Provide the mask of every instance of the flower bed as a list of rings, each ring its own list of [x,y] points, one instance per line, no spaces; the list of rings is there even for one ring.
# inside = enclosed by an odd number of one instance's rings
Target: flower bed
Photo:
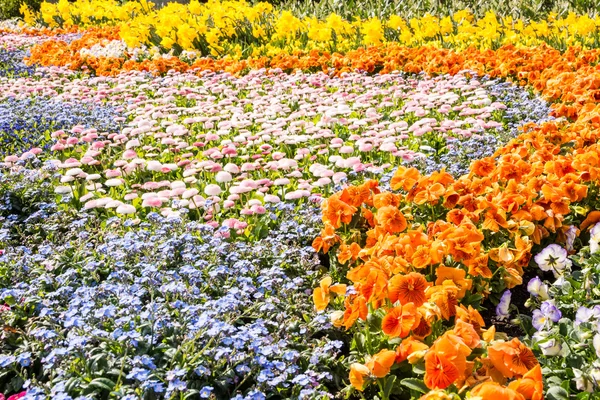
[[[572,47],[562,52],[543,43],[552,41],[527,30],[548,26],[560,35],[578,31],[577,43],[593,48],[595,20],[583,16],[520,27],[518,39],[538,47],[501,46],[516,31],[505,28],[495,38],[482,31],[498,22],[491,14],[478,22],[477,48],[467,48],[463,30],[473,25],[468,14],[455,15],[451,31],[424,34],[424,22],[445,23],[429,17],[393,28],[391,18],[378,41],[378,20],[347,22],[360,32],[355,44],[341,34],[339,48],[326,47],[333,39],[309,39],[307,53],[293,50],[303,36],[337,32],[333,21],[299,21],[298,30],[275,47],[248,44],[239,56],[234,39],[217,38],[230,57],[202,57],[218,50],[213,44],[196,53],[180,42],[185,35],[155,32],[168,16],[208,12],[199,4],[171,6],[156,12],[137,2],[107,12],[91,1],[80,12],[60,1],[56,20],[49,5],[41,12],[47,23],[101,25],[84,31],[37,31],[13,26],[0,36],[0,134],[8,139],[0,182],[0,293],[3,340],[0,346],[0,390],[7,395],[24,391],[27,398],[91,396],[129,398],[324,398],[328,397],[453,399],[460,398],[585,398],[598,389],[597,336],[595,298],[598,203],[598,50]],[[258,18],[242,22],[253,28],[296,18],[240,3],[226,3]],[[155,35],[141,47],[130,48],[134,30],[145,28]],[[440,45],[439,34],[455,51],[421,44]]]

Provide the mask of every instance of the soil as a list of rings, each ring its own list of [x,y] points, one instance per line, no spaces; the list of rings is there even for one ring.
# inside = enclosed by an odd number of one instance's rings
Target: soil
[[[531,315],[532,310],[524,306],[525,302],[531,297],[527,289],[527,283],[533,278],[537,276],[544,280],[552,281],[553,277],[551,272],[544,272],[536,268],[527,267],[523,276],[523,284],[517,286],[511,289],[511,304],[516,306],[520,315]],[[500,320],[496,317],[495,306],[491,301],[487,300],[481,305],[485,309],[480,312],[486,324],[486,328],[495,325],[497,332],[502,332],[506,334],[510,337],[522,337],[527,333],[523,331],[521,324],[517,325],[511,323],[511,317],[507,320]],[[514,310],[511,316],[516,316]]]

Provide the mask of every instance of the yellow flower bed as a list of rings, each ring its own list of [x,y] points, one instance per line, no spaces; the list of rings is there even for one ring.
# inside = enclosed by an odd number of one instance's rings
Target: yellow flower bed
[[[410,46],[428,45],[461,49],[472,46],[482,49],[497,48],[505,44],[515,44],[521,46],[535,46],[545,42],[558,49],[564,49],[571,45],[580,45],[585,48],[598,47],[600,17],[570,14],[564,19],[551,13],[546,20],[534,21],[500,17],[489,11],[482,19],[475,19],[469,11],[464,10],[442,18],[429,15],[407,20],[397,15],[384,19],[373,18],[365,20],[356,17],[351,22],[333,13],[323,20],[312,17],[298,18],[289,11],[276,10],[268,3],[251,4],[245,1],[223,1],[211,0],[204,4],[194,0],[187,5],[172,3],[158,10],[150,1],[141,0],[120,5],[114,0],[79,0],[71,4],[66,0],[60,0],[57,4],[43,3],[39,14],[23,6],[22,11],[28,24],[56,27],[112,25],[120,27],[120,36],[131,48],[143,45],[160,47],[166,51],[196,51],[203,55],[230,56],[236,59],[260,56],[273,56],[282,52],[290,53],[301,50],[319,50],[342,53],[360,47],[392,42]]]

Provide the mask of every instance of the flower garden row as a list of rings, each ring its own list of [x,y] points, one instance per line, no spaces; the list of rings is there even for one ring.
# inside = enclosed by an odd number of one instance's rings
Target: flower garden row
[[[3,332],[0,348],[0,392],[33,398],[139,398],[325,398],[333,396],[442,399],[463,398],[591,398],[600,376],[600,312],[596,308],[600,235],[598,205],[598,51],[570,48],[566,53],[547,47],[451,50],[386,43],[341,53],[313,52],[244,58],[201,58],[201,54],[185,52],[176,57],[148,47],[132,49],[120,40],[124,28],[50,31],[12,27],[0,35],[0,138],[4,160],[0,181],[0,272]],[[63,1],[57,6],[63,18],[75,10]],[[153,10],[127,10],[151,20]],[[527,85],[553,103],[551,108],[523,85]],[[253,16],[250,5],[227,3]]]
[[[120,38],[131,48],[159,46],[166,52],[192,51],[204,56],[243,58],[254,56],[274,56],[282,52],[291,53],[305,49],[344,53],[362,46],[379,45],[388,41],[410,46],[432,44],[463,49],[472,46],[486,48],[518,43],[531,47],[545,42],[562,49],[575,44],[594,47],[598,44],[597,28],[600,21],[598,17],[592,18],[587,15],[578,16],[572,13],[563,19],[551,14],[547,20],[531,21],[506,17],[489,12],[478,20],[466,9],[442,18],[428,15],[407,20],[398,15],[347,20],[334,13],[321,20],[313,16],[299,17],[288,10],[274,9],[271,4],[263,2],[252,3],[244,1],[209,1],[205,3],[194,0],[187,4],[171,3],[159,9],[146,0],[122,3],[116,1],[82,0],[70,4],[67,0],[60,0],[55,5],[44,1],[38,14],[23,5],[22,10],[26,22],[31,25],[38,23],[49,28],[70,28],[74,26],[115,26],[120,28]],[[119,46],[112,47],[112,52],[119,52]]]

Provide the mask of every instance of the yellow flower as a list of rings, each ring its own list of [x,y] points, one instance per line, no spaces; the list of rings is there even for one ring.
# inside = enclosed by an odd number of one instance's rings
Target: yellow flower
[[[253,29],[252,33],[254,37],[259,39],[265,37],[266,35],[266,33],[263,27],[259,25],[257,25],[253,27]]]
[[[211,54],[218,56],[219,54],[223,49],[219,44],[220,41],[219,32],[218,28],[212,28],[207,32],[205,36],[207,41],[211,48]]]
[[[167,37],[163,37],[160,44],[161,44],[161,46],[167,49],[171,49],[176,42],[171,37],[165,36]]]
[[[392,15],[387,22],[387,26],[392,29],[399,30],[406,27],[406,23],[403,18],[398,15]]]
[[[453,14],[453,20],[459,24],[466,22],[470,22],[469,23],[473,21],[473,17],[472,13],[468,10],[459,10]]]
[[[63,19],[67,19],[70,14],[70,3],[66,0],[59,0],[57,7],[58,11]]]
[[[440,22],[440,32],[443,34],[448,34],[453,32],[454,30],[454,26],[451,18],[449,17],[444,17]]]
[[[317,42],[325,42],[330,41],[332,36],[331,33],[331,29],[327,27],[324,23],[319,22],[316,18],[311,18],[308,23],[309,29],[307,34],[309,39],[313,40]]]
[[[380,20],[376,18],[372,18],[362,24],[361,31],[363,35],[365,44],[370,45],[380,45],[384,38],[383,33],[383,28]]]
[[[256,4],[255,7],[259,13],[263,14],[267,14],[272,12],[273,8],[271,4],[269,3],[264,2],[260,2]]]
[[[344,33],[347,31],[348,23],[340,16],[334,13],[332,13],[326,18],[327,27],[333,30],[339,35]]]
[[[190,13],[199,15],[202,14],[202,5],[196,0],[192,0],[189,4],[189,9]]]
[[[177,43],[185,50],[189,50],[193,49],[193,42],[197,35],[196,29],[191,28],[189,24],[185,23],[178,27],[177,32]]]
[[[275,27],[276,35],[275,33],[276,38],[288,38],[294,35],[300,29],[302,25],[301,21],[297,18],[289,11],[286,10],[281,13],[281,15],[277,21]]]
[[[34,25],[35,23],[35,16],[32,10],[24,3],[23,3],[19,9],[19,10],[21,14],[22,12],[24,21],[29,25]]]

